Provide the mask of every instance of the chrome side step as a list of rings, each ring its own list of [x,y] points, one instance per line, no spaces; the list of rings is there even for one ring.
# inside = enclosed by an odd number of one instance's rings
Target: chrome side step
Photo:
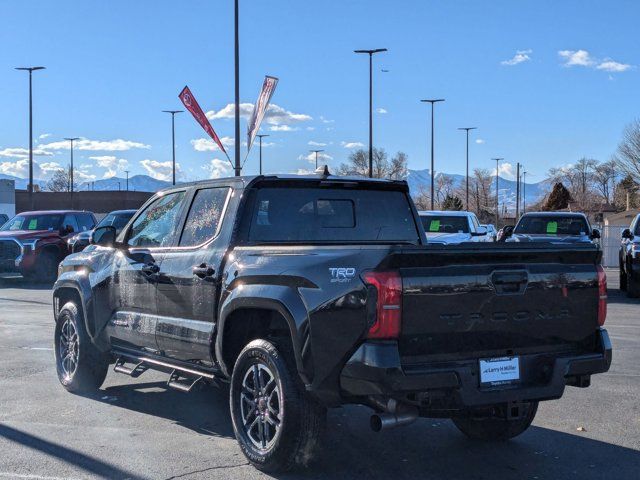
[[[195,386],[203,380],[203,376],[193,377],[185,376],[181,374],[181,373],[174,369],[171,373],[169,380],[167,382],[167,386],[174,389],[182,391],[186,393],[190,392]]]

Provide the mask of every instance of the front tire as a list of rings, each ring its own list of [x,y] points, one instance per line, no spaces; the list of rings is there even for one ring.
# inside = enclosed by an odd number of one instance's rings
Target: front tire
[[[87,334],[82,317],[77,306],[72,302],[68,302],[61,308],[57,319],[54,336],[54,349],[56,364],[56,369],[59,381],[66,390],[76,393],[88,393],[98,390],[104,381],[106,376],[109,364],[109,356],[96,348]]]
[[[294,467],[307,465],[315,456],[326,420],[326,410],[307,396],[302,383],[297,375],[293,358],[267,340],[258,339],[249,343],[238,356],[231,378],[230,399],[231,414],[235,435],[246,458],[258,469],[268,472],[281,472],[289,470]]]
[[[538,406],[538,402],[532,402],[527,404],[525,413],[520,419],[512,420],[496,416],[492,417],[477,418],[471,417],[461,417],[452,419],[457,428],[468,437],[475,440],[490,441],[505,441],[521,434],[528,429],[536,415]]]

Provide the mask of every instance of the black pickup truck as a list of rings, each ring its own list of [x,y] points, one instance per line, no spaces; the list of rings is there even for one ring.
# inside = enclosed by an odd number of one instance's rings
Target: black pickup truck
[[[71,392],[87,392],[101,387],[111,363],[115,371],[135,377],[152,368],[168,373],[168,386],[186,391],[199,383],[230,383],[230,411],[237,440],[250,462],[264,471],[277,471],[308,463],[316,451],[326,418],[326,408],[355,403],[372,407],[371,427],[376,430],[409,423],[420,417],[449,417],[464,434],[475,439],[504,440],[526,431],[535,416],[539,401],[561,398],[566,386],[589,387],[591,375],[609,370],[612,350],[604,324],[606,313],[606,277],[600,265],[600,252],[593,244],[482,243],[429,246],[405,182],[329,176],[327,171],[309,177],[285,176],[240,177],[186,184],[163,190],[149,200],[118,235],[108,226],[95,229],[90,247],[63,260],[54,289],[55,355],[60,383]]]

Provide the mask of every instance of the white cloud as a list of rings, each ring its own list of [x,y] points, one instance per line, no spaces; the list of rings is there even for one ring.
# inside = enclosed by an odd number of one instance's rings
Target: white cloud
[[[386,109],[382,108],[378,108],[377,107],[376,112],[380,114],[384,114],[388,113]]]
[[[292,172],[293,174],[300,175],[313,175],[315,172],[313,170],[303,169],[297,169],[296,171]],[[315,161],[314,162],[315,164]]]
[[[118,171],[124,171],[128,167],[129,163],[127,159],[118,158],[115,156],[106,155],[104,156],[92,156],[88,158],[96,161],[97,166],[102,168],[106,168],[108,170],[103,174],[103,178],[110,178],[115,176]]]
[[[228,176],[231,171],[231,166],[227,160],[223,160],[216,158],[211,160],[209,164],[201,167],[208,172],[210,178],[219,178],[223,177]]]
[[[144,168],[148,175],[156,179],[168,181],[172,178],[172,161],[160,162],[150,159],[145,159],[140,161],[140,165]],[[181,171],[179,163],[176,163],[176,176]]]
[[[305,160],[310,163],[314,165],[315,165],[316,154],[313,152],[308,153],[310,154],[304,155],[300,155],[297,160]],[[317,157],[318,159],[319,164],[322,162],[328,162],[329,160],[333,160],[333,157],[325,153],[321,152],[319,152]]]
[[[220,149],[216,143],[212,140],[207,138],[199,138],[197,139],[192,139],[190,143],[196,151],[202,152],[215,151],[219,151]],[[228,136],[219,138],[224,147],[230,147],[234,146],[235,142],[233,138]]]
[[[26,148],[6,148],[0,151],[0,157],[17,158],[29,158],[29,150]],[[52,156],[53,153],[44,150],[40,147],[33,149],[33,156]]]
[[[39,135],[38,138],[39,139],[41,140],[51,136],[53,134],[49,133],[46,133]]]
[[[132,149],[150,149],[150,146],[142,143],[128,140],[118,139],[105,141],[91,140],[86,138],[81,138],[74,142],[74,150],[93,151],[126,151]],[[70,142],[65,140],[40,145],[40,148],[46,150],[70,150]]]
[[[521,63],[532,60],[529,55],[533,52],[530,48],[526,50],[518,50],[512,58],[501,62],[501,65],[510,66],[514,66]]]
[[[633,67],[629,64],[626,64],[617,62],[610,59],[606,59],[600,63],[596,68],[599,70],[603,70],[605,71],[618,73],[626,71]]]
[[[499,176],[503,178],[510,179],[515,179],[515,168],[512,163],[506,162],[502,162],[499,166]],[[496,172],[495,167],[492,171],[492,175],[495,176]]]
[[[268,124],[273,125],[286,125],[313,120],[311,116],[305,114],[295,113],[287,110],[275,104],[269,104],[263,120]],[[235,105],[231,103],[216,112],[212,110],[205,113],[209,120],[221,119],[232,119],[235,115]],[[249,118],[252,112],[254,107],[252,103],[240,103],[240,115],[245,118]]]
[[[300,129],[297,127],[291,127],[288,125],[273,125],[270,127],[270,131],[278,131],[285,132],[296,131]]]
[[[609,58],[605,58],[604,60],[599,60],[591,56],[589,52],[585,50],[579,50],[575,51],[569,50],[563,50],[558,52],[559,56],[564,60],[563,66],[567,67],[576,66],[581,66],[614,73],[619,73],[627,71],[633,68],[633,65],[628,64],[615,61]]]
[[[323,116],[321,116],[319,117],[321,122],[326,124],[333,123],[336,121],[334,120],[328,119]]]
[[[306,127],[306,130],[309,131],[314,131],[315,129],[315,127],[311,126]]]
[[[484,144],[486,143],[484,139],[480,138],[479,138],[475,140],[475,143],[478,144]]]
[[[587,67],[592,66],[596,63],[588,51],[584,50],[562,50],[557,53],[564,61],[564,66],[568,67],[573,66],[583,66]]]
[[[318,142],[314,141],[309,141],[308,144],[309,146],[313,146],[322,147],[327,146],[327,143]]]
[[[341,144],[344,148],[348,149],[361,148],[365,146],[363,143],[359,142],[348,142],[342,141]]]
[[[8,161],[0,162],[0,173],[21,178],[28,178],[29,161],[26,159],[20,159],[13,162]],[[66,167],[56,162],[47,162],[39,163],[34,161],[33,168],[34,166],[34,179],[47,179],[56,171]]]

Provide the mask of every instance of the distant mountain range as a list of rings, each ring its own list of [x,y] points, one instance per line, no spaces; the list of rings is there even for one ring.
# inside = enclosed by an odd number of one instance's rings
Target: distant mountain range
[[[135,175],[129,178],[129,190],[136,191],[153,192],[171,185],[171,182],[155,179],[147,175]],[[90,182],[83,182],[78,185],[77,190],[82,191],[93,189],[97,191],[112,190],[125,190],[127,182],[125,178],[114,177],[110,178],[93,181],[93,188]],[[28,182],[26,179],[4,174],[0,174],[0,179],[5,179],[14,180],[16,189],[26,190]],[[46,190],[47,180],[34,179],[34,184],[39,185],[42,190]]]
[[[135,175],[129,178],[129,190],[136,191],[154,192],[171,185],[168,181],[159,180],[146,175]],[[430,173],[429,169],[419,170],[413,170],[409,169],[407,179],[412,195],[416,196],[422,191],[430,191]],[[81,183],[78,187],[78,192],[93,189],[97,191],[126,189],[126,178],[113,177],[94,181],[92,187],[91,182]],[[499,201],[501,206],[505,205],[507,209],[511,210],[515,209],[516,187],[516,181],[499,177]],[[527,183],[524,190],[526,194],[526,203],[530,205],[534,203],[548,192],[543,182]],[[454,188],[464,187],[465,175],[455,174],[437,173],[436,178],[444,175],[453,179]],[[26,179],[0,173],[0,179],[14,179],[17,189],[27,189],[27,183]],[[46,189],[46,180],[34,180],[42,189]],[[495,196],[495,182],[491,182],[491,194]]]
[[[429,169],[419,170],[413,170],[409,169],[407,179],[411,193],[415,196],[421,192],[430,190],[431,182]],[[499,177],[498,197],[501,208],[504,204],[508,210],[514,210],[516,201],[516,181]],[[543,181],[536,183],[527,183],[523,189],[526,196],[526,204],[530,205],[540,200],[547,192],[546,186]],[[465,182],[465,176],[457,174],[436,173],[436,186],[437,184],[437,178],[443,175],[453,179],[454,189],[460,188],[464,188]],[[495,195],[495,176],[491,186],[492,195]]]

